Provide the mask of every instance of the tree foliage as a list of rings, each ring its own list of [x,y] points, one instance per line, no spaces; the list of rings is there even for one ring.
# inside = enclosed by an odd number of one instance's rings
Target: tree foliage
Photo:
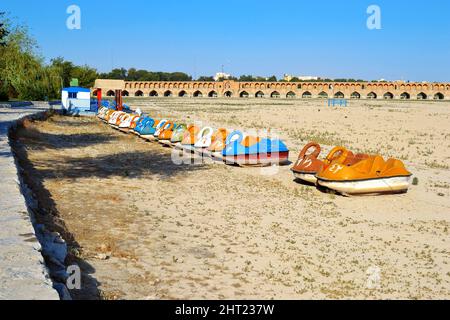
[[[211,82],[215,81],[214,78],[215,77],[209,76],[201,76],[196,80],[199,81]]]
[[[85,87],[92,87],[94,84],[98,76],[97,70],[86,65],[82,66],[75,66],[71,61],[66,61],[61,57],[59,57],[51,60],[51,67],[56,69],[61,79],[62,85],[67,88],[70,84],[71,79],[78,78],[80,86]]]
[[[5,46],[6,44],[6,38],[9,33],[6,27],[6,23],[4,21],[5,12],[0,12],[0,46]]]
[[[191,81],[192,77],[186,73],[180,72],[174,72],[170,73],[166,72],[155,72],[144,70],[138,70],[134,68],[131,68],[127,70],[123,68],[119,69],[114,69],[108,73],[103,73],[98,75],[99,78],[110,79],[117,79],[129,81]]]
[[[60,88],[57,71],[53,68],[43,63],[43,58],[36,53],[37,49],[37,43],[29,36],[27,27],[21,26],[14,26],[3,14],[1,17],[1,24],[4,29],[2,41],[5,44],[0,47],[0,76],[1,84],[0,93],[2,100],[6,98],[15,98],[23,100],[42,100],[55,97],[59,94]]]
[[[239,81],[246,82],[276,82],[277,80],[276,76],[272,76],[267,78],[265,77],[255,76],[257,77],[250,75],[242,75],[239,77]]]

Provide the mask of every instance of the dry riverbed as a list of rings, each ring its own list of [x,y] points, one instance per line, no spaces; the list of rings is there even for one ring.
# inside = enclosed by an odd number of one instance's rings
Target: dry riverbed
[[[336,144],[343,144],[353,150],[375,152],[404,159],[419,182],[405,195],[347,198],[320,192],[316,188],[295,183],[287,165],[275,173],[257,168],[240,168],[214,164],[176,165],[171,161],[171,150],[116,131],[95,119],[54,116],[46,121],[27,122],[14,136],[13,144],[28,182],[39,200],[42,209],[38,219],[63,234],[71,249],[67,263],[79,263],[84,271],[83,290],[71,292],[75,298],[86,299],[253,299],[299,299],[386,298],[393,299],[450,298],[450,172],[450,130],[449,125],[450,103],[357,101],[346,109],[328,109],[321,100],[218,100],[204,99],[132,99],[128,101],[134,108],[139,107],[156,116],[202,121],[206,125],[245,129],[273,128],[287,143],[294,161],[302,146],[310,140],[317,140],[328,148]]]

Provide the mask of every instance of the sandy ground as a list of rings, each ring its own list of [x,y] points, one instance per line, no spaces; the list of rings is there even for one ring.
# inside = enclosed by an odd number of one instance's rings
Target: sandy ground
[[[79,263],[85,273],[82,292],[72,292],[75,298],[138,299],[250,299],[254,298],[273,299],[427,299],[450,298],[450,159],[450,102],[356,101],[347,109],[328,109],[322,100],[160,99],[129,99],[130,106],[143,108],[155,116],[201,121],[206,125],[245,129],[271,128],[283,138],[291,150],[292,162],[306,142],[313,139],[324,145],[326,151],[336,144],[343,144],[352,150],[378,153],[403,159],[420,183],[404,195],[349,198],[323,193],[314,188],[294,182],[289,166],[279,168],[278,172],[257,168],[241,168],[214,164],[176,165],[171,162],[171,150],[116,131],[94,119],[55,117],[46,122],[27,123],[26,128],[18,131],[14,144],[27,178],[39,198],[42,210],[38,218],[54,225],[71,245],[71,256],[67,261]]]

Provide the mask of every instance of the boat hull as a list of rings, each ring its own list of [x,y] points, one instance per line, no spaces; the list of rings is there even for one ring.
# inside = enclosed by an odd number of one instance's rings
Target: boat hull
[[[146,140],[150,141],[154,141],[157,139],[153,136],[155,135],[140,135],[140,137]]]
[[[195,149],[194,145],[182,145],[182,149],[189,152],[194,152],[195,150]]]
[[[130,131],[129,127],[119,127],[119,131],[123,132],[124,133],[129,133],[129,129]]]
[[[374,179],[350,181],[331,181],[318,178],[317,180],[317,184],[323,187],[334,190],[345,195],[361,195],[380,194],[403,193],[408,190],[410,183],[410,176],[403,176],[401,177],[393,177]]]
[[[300,180],[305,181],[312,184],[317,184],[317,178],[315,173],[302,173],[293,171],[295,178]]]
[[[206,157],[211,157],[212,154],[211,151],[208,150],[207,147],[203,148],[200,148],[196,147],[195,150],[195,152],[201,156]]]
[[[289,152],[281,152],[279,153],[265,153],[253,154],[230,156],[224,156],[223,159],[227,164],[236,164],[242,166],[262,166],[277,165],[289,163],[288,156],[289,158]]]
[[[218,151],[219,152],[212,152],[211,154],[211,158],[216,161],[223,161],[223,156],[222,152]]]
[[[182,146],[181,142],[172,142],[172,147],[176,149],[181,150],[183,149]]]
[[[158,142],[163,145],[165,146],[172,147],[173,145],[171,141],[169,140],[159,140]]]

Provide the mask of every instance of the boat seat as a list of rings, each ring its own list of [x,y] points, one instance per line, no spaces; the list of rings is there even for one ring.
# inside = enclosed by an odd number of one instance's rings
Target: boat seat
[[[243,146],[248,147],[249,147],[255,144],[260,142],[262,138],[250,136],[246,136],[241,143]]]

